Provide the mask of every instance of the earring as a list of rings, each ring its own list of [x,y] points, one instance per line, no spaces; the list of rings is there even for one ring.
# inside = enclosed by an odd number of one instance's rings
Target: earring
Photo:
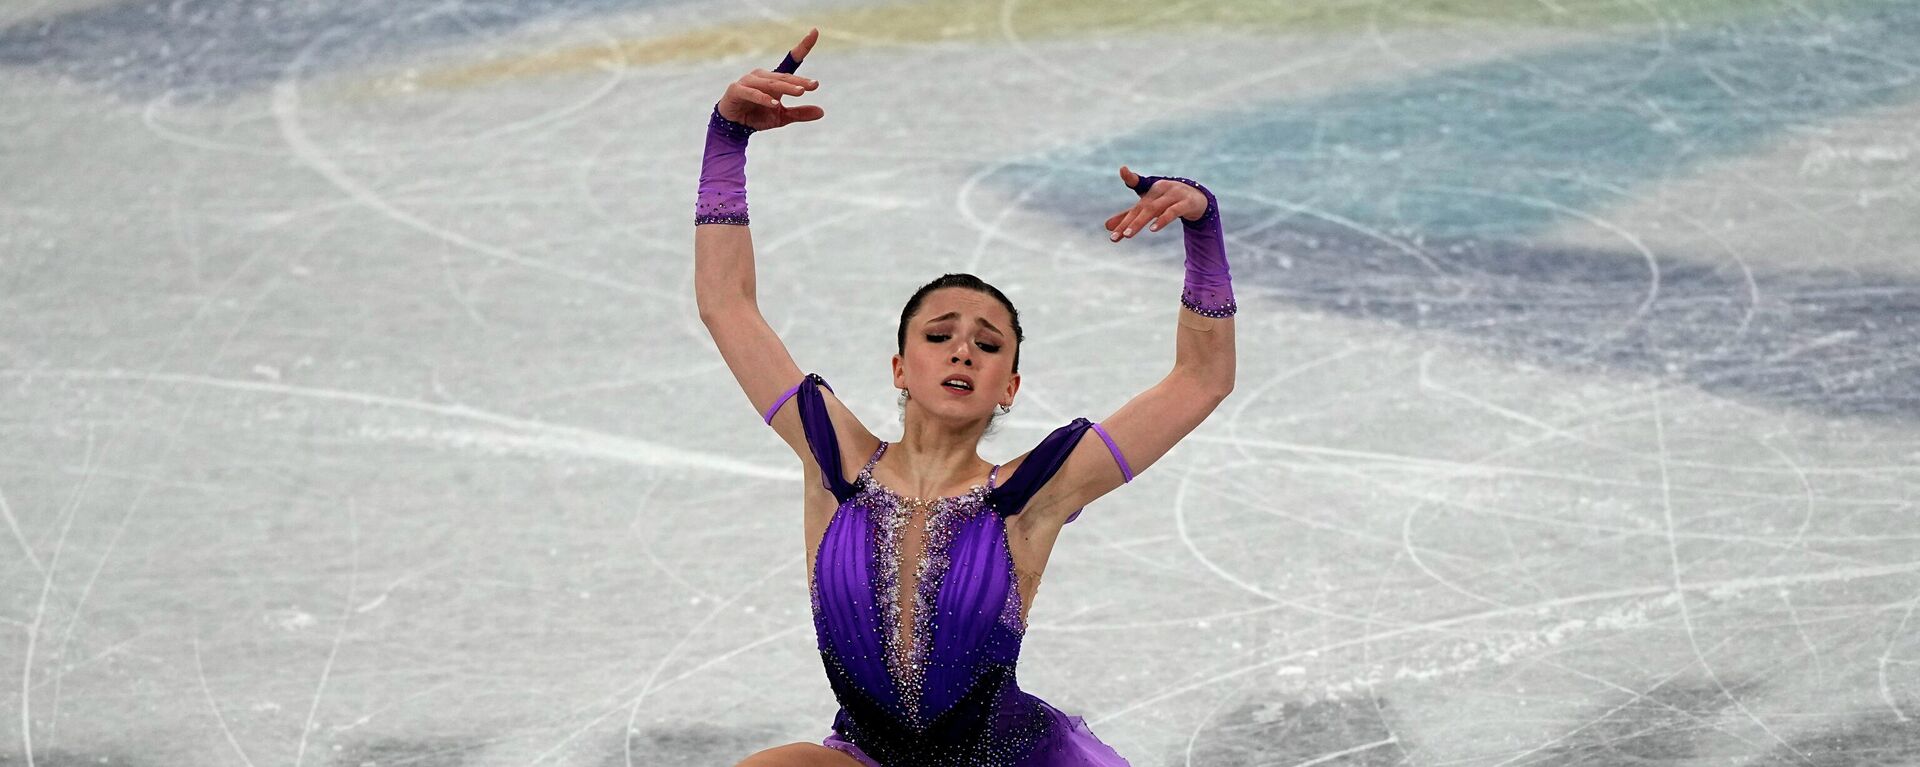
[[[903,389],[901,391],[901,397],[903,401],[909,399],[910,399],[910,391]]]
[[[1010,413],[1012,409],[1010,405],[998,405],[997,410],[998,414],[1003,415]]]

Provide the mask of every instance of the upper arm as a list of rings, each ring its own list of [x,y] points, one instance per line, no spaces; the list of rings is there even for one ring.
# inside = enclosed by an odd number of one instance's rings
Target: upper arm
[[[804,376],[779,337],[752,303],[743,302],[725,309],[709,312],[703,320],[718,349],[760,419],[788,389],[801,382]],[[843,463],[849,459],[860,460],[877,447],[878,441],[830,391],[821,389],[838,438]],[[814,464],[795,396],[782,405],[770,425],[808,467]],[[814,476],[810,487],[818,486],[818,478]]]
[[[1138,476],[1202,423],[1225,397],[1204,382],[1176,371],[1149,389],[1138,394],[1110,416],[1099,422],[1120,452],[1134,476]],[[1128,481],[1107,443],[1089,428],[1070,452],[1053,478],[1036,495],[1030,506],[1062,519]]]

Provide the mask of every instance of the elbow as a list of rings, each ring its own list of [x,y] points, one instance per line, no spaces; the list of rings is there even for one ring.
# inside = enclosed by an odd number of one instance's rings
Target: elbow
[[[1234,390],[1237,373],[1237,363],[1230,352],[1222,362],[1215,374],[1211,377],[1216,385],[1215,390],[1219,398],[1223,400]]]
[[[1182,376],[1185,388],[1194,396],[1203,398],[1217,404],[1227,398],[1234,387],[1233,374],[1229,371],[1224,373],[1189,372]]]
[[[1201,385],[1206,392],[1217,400],[1224,400],[1234,389],[1236,374],[1236,367],[1230,359],[1223,364],[1212,366],[1203,372],[1200,377]]]
[[[1227,398],[1233,390],[1234,386],[1235,373],[1232,365],[1227,365],[1222,369],[1211,371],[1202,377],[1201,386],[1216,403]]]
[[[737,318],[743,311],[752,306],[751,302],[744,300],[720,300],[703,297],[696,301],[698,315],[703,324],[711,326],[717,322],[725,321],[731,318]]]

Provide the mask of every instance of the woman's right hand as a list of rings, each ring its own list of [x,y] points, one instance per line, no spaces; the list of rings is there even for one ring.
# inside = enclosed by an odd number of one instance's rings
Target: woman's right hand
[[[814,105],[788,107],[780,103],[780,97],[801,95],[818,87],[817,81],[791,74],[755,69],[728,86],[716,107],[721,116],[759,131],[781,127],[794,122],[817,120],[824,116],[824,109]],[[815,27],[789,53],[796,62],[803,62],[819,36]]]

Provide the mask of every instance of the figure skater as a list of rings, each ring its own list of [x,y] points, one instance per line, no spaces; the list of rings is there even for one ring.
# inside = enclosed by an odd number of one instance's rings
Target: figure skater
[[[1018,689],[1015,668],[1032,603],[1058,533],[1088,504],[1149,467],[1204,420],[1232,390],[1235,373],[1233,302],[1216,198],[1191,179],[1137,175],[1124,165],[1119,175],[1140,199],[1104,223],[1113,243],[1183,220],[1187,266],[1172,372],[1100,423],[1075,418],[1002,467],[977,456],[978,443],[996,417],[1011,410],[1021,383],[1018,366],[1023,335],[1017,312],[1003,292],[969,274],[947,274],[917,289],[902,311],[891,368],[902,402],[903,434],[894,444],[878,439],[839,401],[821,375],[802,372],[757,307],[744,178],[745,149],[750,133],[823,118],[822,107],[781,103],[819,88],[819,82],[793,74],[819,38],[814,28],[773,71],[756,69],[729,85],[710,118],[695,215],[695,286],[700,317],[751,404],[801,459],[805,471],[804,526],[811,605],[818,649],[840,709],[822,743],[798,742],[754,753],[737,767],[1126,766],[1128,762],[1096,737],[1085,723]],[[1129,348],[1128,339],[1113,339],[1109,348]],[[1089,427],[1100,439],[1081,439]]]

